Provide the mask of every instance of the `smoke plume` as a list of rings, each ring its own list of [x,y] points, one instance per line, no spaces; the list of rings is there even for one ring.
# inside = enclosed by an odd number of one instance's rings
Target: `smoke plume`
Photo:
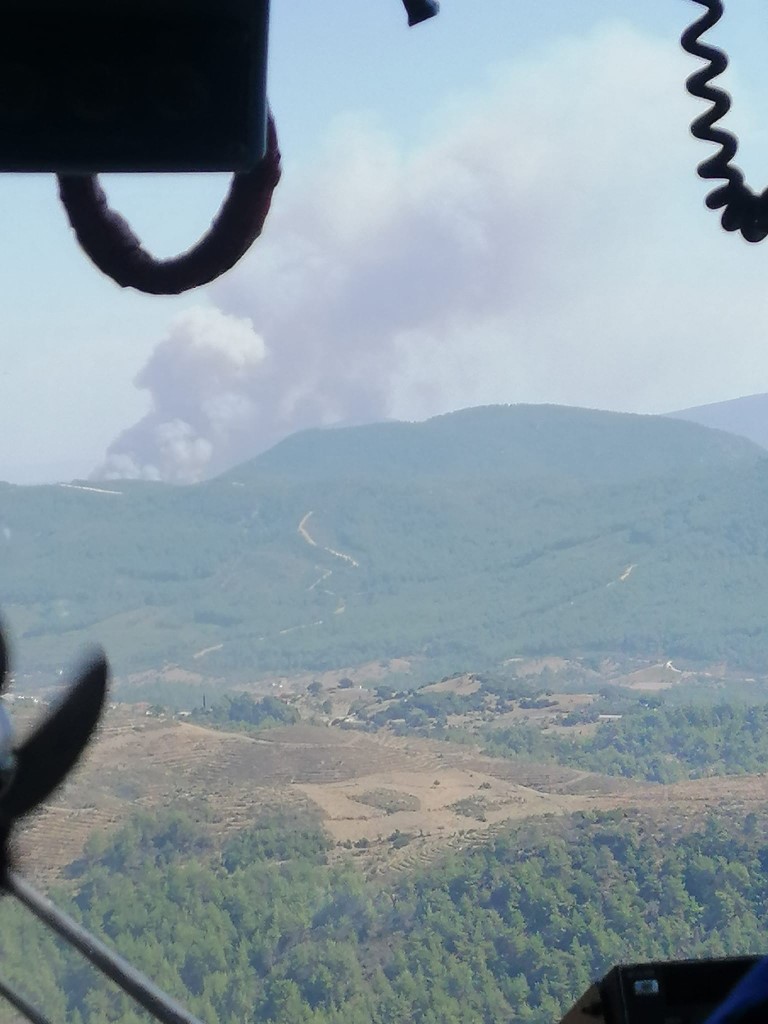
[[[415,151],[407,152],[360,117],[341,117],[329,133],[327,151],[309,172],[287,166],[264,237],[246,261],[209,291],[218,309],[194,308],[174,322],[135,382],[150,394],[151,411],[113,442],[100,476],[137,476],[181,482],[196,480],[251,457],[292,431],[310,426],[398,417],[419,418],[461,406],[494,402],[543,401],[648,411],[671,409],[711,387],[718,330],[762,349],[768,312],[745,298],[755,285],[740,251],[729,248],[733,281],[729,310],[701,286],[700,277],[717,264],[722,239],[715,221],[703,211],[693,171],[699,152],[686,135],[693,110],[682,85],[691,66],[676,50],[628,28],[613,25],[579,40],[562,41],[534,58],[498,70],[483,91],[448,104]],[[738,359],[715,373],[720,387],[738,378]]]
[[[253,396],[261,385],[259,375],[267,354],[263,341],[249,319],[230,316],[214,308],[194,307],[174,318],[167,337],[160,342],[136,379],[136,387],[149,390],[153,405],[148,415],[113,441],[104,465],[95,475],[101,478],[139,478],[182,483],[197,480],[238,458],[238,436],[248,430],[254,416]]]

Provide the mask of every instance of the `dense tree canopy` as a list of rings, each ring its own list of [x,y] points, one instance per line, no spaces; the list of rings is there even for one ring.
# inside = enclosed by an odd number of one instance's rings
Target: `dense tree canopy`
[[[593,979],[618,960],[762,952],[766,949],[765,917],[768,906],[768,850],[765,818],[752,815],[744,822],[721,815],[691,826],[654,822],[621,813],[548,820],[505,829],[489,842],[448,851],[431,865],[391,877],[365,878],[353,861],[328,862],[328,840],[312,817],[300,823],[270,814],[216,849],[200,838],[198,827],[180,812],[135,817],[109,841],[94,839],[69,884],[54,895],[90,928],[110,942],[210,1024],[366,1024],[384,1020],[398,1024],[505,1024],[509,1021],[551,1024]],[[134,1023],[140,1019],[130,1005],[31,923],[9,900],[3,906],[0,952],[5,977],[30,993],[55,1018],[78,1024]]]
[[[768,502],[768,460],[760,449],[742,440],[681,421],[564,409],[523,407],[472,410],[424,423],[303,434],[217,480],[187,488],[120,481],[100,491],[0,485],[0,524],[14,540],[0,549],[5,615],[23,639],[28,664],[41,671],[55,670],[88,639],[105,644],[120,675],[169,663],[241,683],[264,671],[322,670],[408,655],[425,660],[431,672],[487,667],[519,653],[607,652],[716,660],[768,670],[768,629],[762,612],[767,599],[768,525],[759,512]]]
[[[593,735],[583,739],[549,735],[534,726],[522,724],[508,728],[490,729],[485,732],[488,751],[495,754],[533,757],[606,773],[663,782],[714,775],[756,773],[768,770],[768,707],[731,704],[674,706],[655,700],[655,707],[647,708],[638,705],[626,710],[619,719],[599,723]]]

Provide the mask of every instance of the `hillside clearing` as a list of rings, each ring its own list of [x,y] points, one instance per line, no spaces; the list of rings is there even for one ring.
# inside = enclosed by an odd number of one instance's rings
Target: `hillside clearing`
[[[487,757],[470,748],[439,742],[302,724],[268,730],[255,737],[147,717],[140,708],[118,705],[111,713],[88,758],[58,796],[20,829],[19,862],[30,877],[50,880],[81,853],[93,829],[114,830],[133,810],[186,806],[218,840],[253,822],[264,808],[309,801],[321,810],[326,828],[337,843],[368,847],[358,852],[373,866],[403,858],[408,851],[393,849],[387,840],[399,831],[426,856],[444,844],[461,840],[468,832],[482,837],[509,820],[625,807],[665,813],[682,821],[726,804],[742,808],[768,802],[768,775],[707,779],[667,786],[639,783],[568,768]],[[387,793],[391,812],[382,803],[381,793]]]

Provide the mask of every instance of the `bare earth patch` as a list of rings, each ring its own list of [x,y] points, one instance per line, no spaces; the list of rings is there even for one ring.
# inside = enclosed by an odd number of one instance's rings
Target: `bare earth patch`
[[[149,718],[135,709],[120,706],[111,712],[86,761],[49,805],[23,826],[19,840],[20,867],[32,878],[50,879],[80,854],[93,829],[113,830],[137,808],[182,807],[200,819],[216,840],[249,825],[265,807],[308,801],[321,809],[328,831],[339,843],[367,841],[371,847],[360,854],[370,864],[408,865],[422,860],[446,843],[462,843],[466,834],[486,835],[507,821],[541,815],[631,807],[666,813],[684,821],[726,804],[742,809],[768,801],[768,776],[709,779],[666,786],[639,783],[561,767],[486,757],[471,748],[433,741],[305,725],[268,730],[255,737]],[[394,848],[387,839],[399,830],[409,838],[403,849]],[[482,806],[485,822],[466,817],[466,808]]]
[[[631,689],[655,692],[669,689],[691,678],[693,673],[680,671],[670,661],[646,667],[619,677],[614,682]]]
[[[473,674],[470,673],[459,676],[442,680],[436,683],[423,687],[423,692],[450,692],[462,696],[467,696],[477,692],[480,688],[480,682]]]

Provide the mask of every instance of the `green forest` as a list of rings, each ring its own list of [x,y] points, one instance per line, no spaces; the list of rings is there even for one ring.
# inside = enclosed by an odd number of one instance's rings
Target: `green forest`
[[[353,705],[354,727],[478,744],[490,755],[556,763],[605,774],[665,783],[709,776],[760,773],[768,770],[768,691],[752,684],[752,699],[724,701],[720,690],[695,687],[697,702],[690,701],[691,689],[655,694],[592,681],[592,700],[566,714],[550,710],[558,707],[557,695],[538,678],[521,679],[511,674],[473,675],[478,688],[470,694],[435,690],[433,684],[399,691],[384,685],[375,688],[376,700]],[[538,721],[520,719],[512,724],[499,724],[500,715],[517,710],[552,712]],[[464,725],[451,725],[451,716],[466,716]],[[589,693],[589,682],[581,676],[576,685]],[[560,728],[551,731],[553,720]],[[586,735],[579,730],[587,725]]]
[[[768,630],[762,610],[768,603],[768,524],[760,511],[768,502],[768,460],[763,450],[741,439],[678,420],[549,407],[519,406],[468,410],[418,424],[389,424],[299,434],[218,479],[186,488],[121,480],[101,489],[0,485],[0,568],[4,583],[4,615],[19,643],[20,679],[45,684],[91,640],[106,646],[119,679],[174,664],[226,685],[249,682],[269,672],[318,671],[410,656],[430,674],[491,667],[514,655],[558,652],[669,657],[768,670]]]
[[[730,705],[668,707],[659,703],[657,707],[639,709],[625,713],[620,720],[600,723],[594,735],[584,739],[548,735],[534,727],[525,725],[486,730],[487,752],[503,756],[524,756],[539,760],[554,760],[560,763],[593,771],[663,783],[715,775],[730,775],[765,772],[768,768],[768,707]]]
[[[493,756],[561,765],[658,784],[708,776],[765,772],[768,761],[768,690],[758,677],[768,671],[768,520],[768,458],[750,443],[678,421],[541,407],[470,410],[428,422],[301,434],[217,480],[187,488],[120,481],[109,494],[73,488],[0,486],[4,612],[19,646],[19,686],[47,683],[89,638],[104,644],[113,660],[119,692],[182,707],[192,723],[250,734],[305,717],[318,724],[464,743]],[[468,826],[424,862],[411,835],[393,828],[384,857],[372,857],[367,839],[337,845],[304,806],[266,810],[243,829],[218,832],[196,804],[131,815],[117,831],[94,835],[51,893],[57,902],[210,1024],[555,1024],[579,994],[617,960],[764,952],[768,897],[768,813],[731,810],[684,821],[623,811],[546,817],[489,829],[481,843],[473,829],[483,817],[484,798],[470,796],[452,805]],[[54,1019],[73,1024],[135,1024],[142,1018],[128,1001],[6,898],[0,930],[2,974]],[[686,685],[655,695],[607,684],[600,667],[606,653],[625,663],[673,658],[691,668]],[[518,655],[568,653],[567,676],[517,677]],[[304,693],[265,696],[250,685],[268,672],[308,671]],[[705,671],[715,661],[745,669],[737,699]],[[367,690],[358,691],[342,671],[368,661],[379,667]],[[388,660],[406,655],[416,661],[412,674],[388,675]],[[393,796],[373,786],[364,797],[375,808]],[[451,677],[471,670],[461,692],[452,692]],[[557,714],[559,681],[573,700]],[[188,669],[156,679],[157,666]],[[334,669],[336,684],[309,680]],[[443,689],[420,685],[445,673]],[[0,1024],[14,1017],[0,1006]]]
[[[497,1024],[501,1021],[553,1024],[581,992],[614,962],[640,959],[764,952],[768,891],[768,822],[764,815],[712,816],[692,824],[653,821],[622,812],[545,819],[504,829],[486,843],[453,848],[422,869],[368,878],[351,859],[338,860],[319,824],[310,815],[268,814],[215,849],[189,814],[177,811],[135,816],[109,839],[96,836],[54,895],[56,900],[210,1024],[372,1024]],[[134,1023],[141,1019],[128,1002],[74,955],[64,951],[9,899],[3,906],[0,952],[5,978],[28,993],[53,1018],[73,1024]]]
[[[256,731],[276,725],[294,724],[299,718],[298,711],[271,695],[257,700],[245,693],[225,695],[221,700],[205,708],[196,708],[189,717],[194,722],[204,722],[207,726],[222,727],[229,731],[236,730]],[[163,708],[155,708],[155,712],[163,713]]]

